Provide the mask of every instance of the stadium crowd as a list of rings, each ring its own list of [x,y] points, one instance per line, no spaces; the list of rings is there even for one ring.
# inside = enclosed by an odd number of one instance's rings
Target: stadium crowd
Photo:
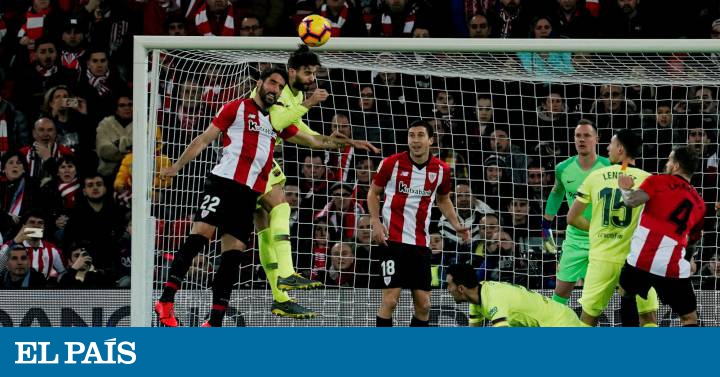
[[[0,181],[0,288],[128,288],[130,265],[130,203],[132,160],[132,39],[133,35],[278,36],[295,35],[295,25],[307,14],[321,14],[333,21],[333,37],[594,38],[720,38],[720,1],[710,0],[667,6],[664,1],[612,0],[476,0],[428,1],[317,0],[311,1],[247,0],[28,0],[3,2],[0,6],[0,143],[2,177]],[[698,289],[719,289],[720,265],[718,258],[718,87],[558,84],[463,79],[394,73],[328,69],[319,76],[317,86],[329,90],[331,99],[308,113],[309,125],[319,131],[341,133],[381,145],[384,157],[397,152],[396,133],[403,136],[409,119],[428,118],[436,129],[434,152],[451,165],[454,177],[453,202],[463,223],[471,228],[471,243],[462,242],[444,217],[432,214],[433,286],[442,287],[445,266],[469,261],[485,279],[510,282],[532,288],[553,288],[558,255],[543,252],[540,222],[558,162],[575,154],[572,132],[580,119],[590,119],[599,129],[601,156],[614,129],[629,128],[641,134],[645,142],[640,167],[652,173],[660,172],[673,145],[690,144],[701,156],[701,166],[693,181],[707,204],[704,238],[696,257]],[[287,174],[286,197],[292,208],[293,245],[299,271],[332,287],[368,287],[373,270],[370,225],[366,197],[381,156],[357,153],[350,147],[334,152],[313,153],[285,144],[277,152]],[[162,94],[167,101],[157,121],[165,127],[185,132],[157,133],[156,166],[169,166],[193,137],[202,132],[221,103],[245,91],[223,86],[212,66],[201,66],[197,74],[175,77],[170,66],[161,74]],[[192,200],[186,190],[163,190],[172,185],[197,191],[204,172],[196,177],[154,182],[158,240],[159,258],[170,258],[190,225],[190,208],[175,205]],[[546,64],[572,70],[572,55],[517,54],[516,62],[529,71]],[[215,270],[209,254],[194,259],[188,278],[188,283],[206,287]],[[245,285],[264,284],[262,270],[243,270]],[[565,217],[559,216],[555,227],[560,241]],[[191,170],[208,168],[201,162]]]

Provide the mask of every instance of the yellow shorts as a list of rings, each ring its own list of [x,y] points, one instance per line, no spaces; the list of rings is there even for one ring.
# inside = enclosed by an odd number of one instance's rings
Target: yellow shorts
[[[286,181],[286,177],[277,161],[273,159],[273,166],[269,174],[268,180],[263,196],[271,191],[273,186],[276,185],[284,186]],[[260,202],[262,199],[262,195],[258,198],[256,208],[260,208]]]
[[[615,263],[590,259],[588,266],[581,297],[579,301],[584,312],[594,317],[599,317],[608,305],[617,287],[621,271],[624,263]],[[638,313],[643,314],[659,310],[659,304],[657,294],[655,290],[651,289],[646,300],[636,296],[637,301]]]

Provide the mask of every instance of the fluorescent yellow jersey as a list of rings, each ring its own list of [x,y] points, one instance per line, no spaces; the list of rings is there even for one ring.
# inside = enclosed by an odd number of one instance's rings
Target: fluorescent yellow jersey
[[[523,287],[503,282],[483,281],[480,287],[480,305],[470,304],[470,324],[477,324],[486,319],[494,326],[527,327],[583,327],[582,323],[574,312],[568,306],[560,304],[538,293],[530,291]]]
[[[304,93],[301,91],[294,95],[288,84],[283,89],[279,99],[276,104],[270,107],[269,112],[273,128],[277,131],[281,131],[290,125],[293,124],[301,130],[309,134],[316,135],[320,134],[313,130],[303,122],[301,117],[305,115],[310,110],[302,105],[304,98]],[[250,95],[251,99],[255,94],[255,88]],[[283,139],[277,138],[276,143],[281,143]]]
[[[621,170],[621,164],[601,168],[590,173],[578,190],[576,200],[593,205],[589,231],[590,245],[589,258],[614,263],[623,264],[628,256],[633,233],[637,225],[642,211],[642,207],[630,208],[623,203],[617,180]],[[634,187],[639,187],[650,174],[638,168],[628,167],[624,174],[632,176],[635,182]]]

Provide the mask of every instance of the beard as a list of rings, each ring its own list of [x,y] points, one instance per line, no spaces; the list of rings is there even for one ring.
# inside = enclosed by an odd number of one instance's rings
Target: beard
[[[258,90],[258,92],[259,96],[264,107],[267,108],[275,104],[277,100],[277,95],[274,93],[270,93],[266,91],[261,87]]]
[[[295,89],[299,91],[306,92],[310,89],[310,85],[303,84],[302,82],[296,79],[291,86]]]

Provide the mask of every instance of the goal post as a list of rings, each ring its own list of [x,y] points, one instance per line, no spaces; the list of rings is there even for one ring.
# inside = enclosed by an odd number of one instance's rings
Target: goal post
[[[388,72],[406,75],[425,75],[430,77],[429,93],[452,91],[443,85],[435,87],[432,80],[443,82],[450,80],[489,80],[504,86],[529,84],[590,85],[638,85],[654,89],[667,86],[713,88],[715,97],[720,83],[720,62],[712,54],[720,54],[720,46],[715,40],[662,40],[476,39],[333,38],[324,46],[312,50],[320,54],[324,68],[359,72]],[[191,197],[170,189],[154,187],[154,177],[158,169],[156,152],[158,119],[166,115],[179,123],[178,110],[165,111],[163,101],[179,100],[178,87],[171,96],[168,86],[180,86],[180,82],[169,80],[168,70],[178,69],[175,78],[199,80],[198,71],[215,64],[215,74],[227,83],[220,87],[235,95],[243,95],[256,63],[285,64],[289,52],[296,49],[300,41],[293,37],[184,37],[136,36],[134,40],[133,85],[134,116],[132,194],[132,263],[131,326],[152,326],[154,291],[157,287],[159,257],[155,246],[160,242],[168,253],[177,240],[156,240],[156,213],[163,212],[157,206],[170,206],[169,212],[185,214],[193,207],[193,203],[178,203]],[[530,91],[520,92],[515,99],[510,94],[493,111],[518,112],[522,123],[526,120],[527,108],[512,108],[510,101],[539,103],[544,94],[534,85]],[[547,63],[547,53],[572,54],[568,65]],[[212,156],[191,171],[196,182],[211,168]],[[219,103],[203,105],[202,130],[206,127]],[[600,99],[578,90],[573,99],[582,106]],[[187,141],[181,134],[167,142],[176,154]],[[466,114],[474,105],[455,98],[456,105]],[[476,97],[481,91],[466,93],[459,87],[452,90],[463,97]],[[435,109],[435,105],[417,97],[417,107]],[[450,139],[465,135],[459,129],[447,131]],[[202,91],[202,83],[188,81],[189,89]],[[524,62],[517,53],[530,53],[531,63]],[[158,194],[166,198],[153,209],[153,202]],[[358,95],[345,94],[345,101],[357,100]],[[484,165],[482,161],[465,161],[469,165]],[[318,126],[327,126],[330,122],[324,117]],[[470,182],[481,183],[476,176],[467,178]],[[345,303],[340,296],[338,306],[357,303]],[[542,56],[540,63],[535,65],[535,56]],[[206,287],[208,281],[205,277],[199,284]],[[346,112],[349,108],[328,109]],[[386,144],[393,142],[386,138],[380,142]],[[490,96],[493,90],[482,89]],[[656,99],[643,98],[641,93],[639,101]],[[578,117],[588,111],[577,111]],[[524,124],[509,124],[521,128]],[[666,156],[651,156],[662,160]],[[693,99],[683,98],[687,104]],[[167,132],[181,132],[170,128]]]

